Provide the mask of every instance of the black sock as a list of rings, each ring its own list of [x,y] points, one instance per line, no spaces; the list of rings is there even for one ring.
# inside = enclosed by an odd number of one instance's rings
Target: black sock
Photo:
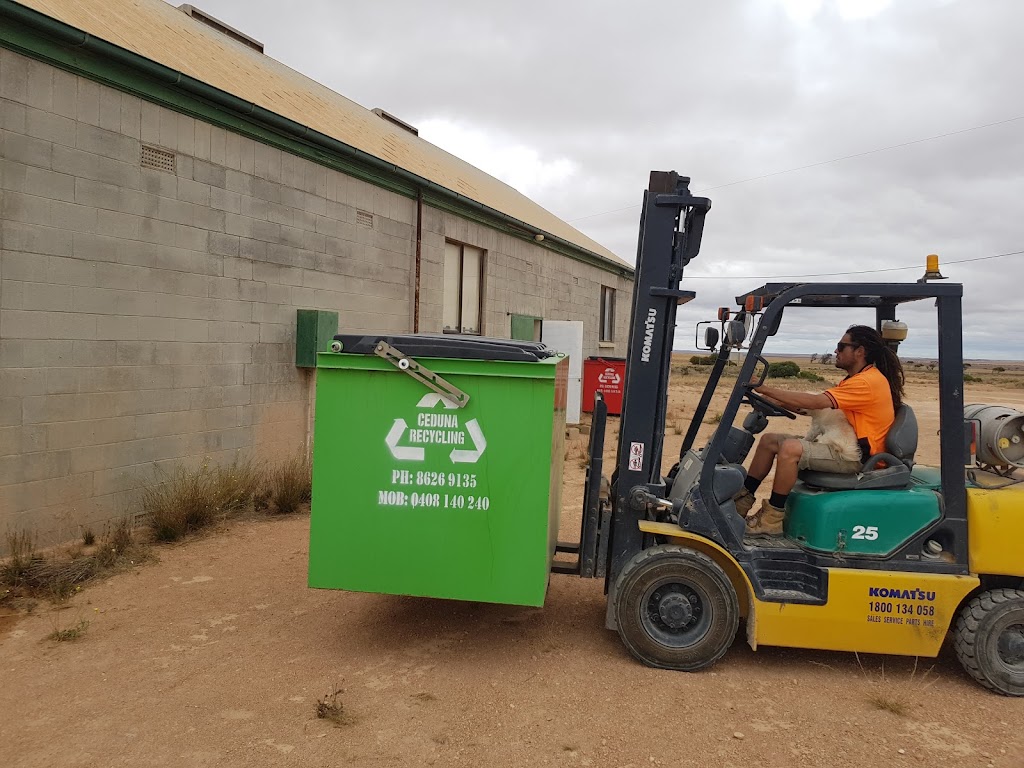
[[[778,509],[784,509],[788,498],[789,494],[781,494],[773,491],[770,497],[769,502],[770,505]]]
[[[763,481],[763,478],[756,478],[751,475],[747,475],[744,484],[745,489],[754,495]]]

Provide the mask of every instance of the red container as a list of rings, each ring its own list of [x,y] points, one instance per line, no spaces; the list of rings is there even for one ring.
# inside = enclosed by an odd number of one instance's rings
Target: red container
[[[609,415],[621,415],[625,378],[625,358],[588,357],[584,362],[583,371],[582,408],[583,412],[593,412],[596,391],[600,392],[607,406]]]

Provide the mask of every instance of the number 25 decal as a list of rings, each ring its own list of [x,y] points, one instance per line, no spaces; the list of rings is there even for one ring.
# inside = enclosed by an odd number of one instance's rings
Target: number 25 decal
[[[872,540],[877,540],[879,535],[877,526],[870,526],[854,525],[853,530],[852,539]]]

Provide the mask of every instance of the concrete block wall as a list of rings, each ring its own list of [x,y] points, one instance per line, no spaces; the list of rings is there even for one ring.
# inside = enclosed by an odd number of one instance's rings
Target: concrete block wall
[[[313,376],[294,366],[295,313],[300,307],[338,311],[345,332],[412,330],[416,202],[285,152],[15,53],[0,48],[0,530],[35,529],[41,543],[60,541],[132,510],[140,488],[182,463],[227,462],[250,456],[271,460],[309,449]],[[614,276],[453,215],[428,208],[424,210],[421,291],[421,331],[440,330],[444,239],[481,246],[486,252],[485,334],[508,337],[511,312],[564,320],[583,317],[596,354],[600,288]],[[174,173],[141,167],[143,144],[174,153]],[[625,351],[630,282],[619,280],[617,303],[619,355]]]
[[[629,319],[633,282],[592,265],[560,256],[537,243],[520,239],[446,212],[427,209],[424,214],[421,253],[421,327],[424,331],[439,332],[442,324],[442,295],[445,240],[449,240],[484,249],[484,270],[483,335],[509,338],[512,314],[527,315],[549,320],[584,320],[584,355],[625,356],[628,341]],[[616,290],[614,339],[612,344],[600,344],[600,302],[602,285]]]
[[[137,489],[181,462],[226,461],[250,454],[271,460],[307,449],[311,376],[293,365],[296,308],[338,310],[346,329],[399,331],[410,328],[415,202],[270,147],[8,51],[0,51],[0,531],[34,527],[43,541],[76,535],[79,528],[126,512]],[[140,167],[143,143],[174,152],[175,173]],[[373,226],[356,224],[356,209],[373,214]]]

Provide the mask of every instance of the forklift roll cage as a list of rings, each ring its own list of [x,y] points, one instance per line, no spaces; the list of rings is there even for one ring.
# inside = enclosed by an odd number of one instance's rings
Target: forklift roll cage
[[[606,410],[599,401],[595,408],[580,544],[559,546],[560,550],[580,553],[577,565],[556,565],[555,570],[605,578],[605,590],[611,597],[624,566],[656,540],[639,529],[641,520],[665,520],[667,510],[678,516],[680,528],[724,547],[744,570],[759,601],[822,604],[828,599],[828,569],[836,567],[953,574],[968,574],[967,507],[964,467],[965,442],[961,308],[962,285],[953,283],[770,283],[736,299],[743,308],[748,296],[759,297],[764,308],[717,429],[701,451],[691,451],[696,434],[731,353],[743,339],[724,339],[680,452],[680,462],[697,455],[703,466],[692,488],[672,491],[673,473],[667,479],[661,472],[672,351],[677,306],[694,298],[695,293],[679,289],[685,267],[699,254],[704,218],[712,203],[706,198],[693,196],[688,190],[689,179],[672,172],[652,172],[641,218],[618,452],[608,503],[599,501]],[[733,426],[765,343],[777,332],[786,307],[875,308],[876,327],[895,318],[899,304],[934,298],[938,321],[939,412],[941,443],[941,517],[887,557],[810,551],[790,541],[744,542],[744,521],[717,504],[713,486],[725,451],[739,429]],[[929,538],[940,539],[949,558],[921,559],[922,545]],[[606,625],[615,629],[613,600],[609,598]]]

